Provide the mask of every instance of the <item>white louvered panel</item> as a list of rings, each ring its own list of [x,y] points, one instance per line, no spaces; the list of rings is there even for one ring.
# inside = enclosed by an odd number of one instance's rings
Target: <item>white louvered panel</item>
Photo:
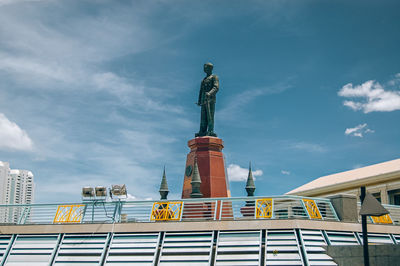
[[[97,256],[93,256],[86,254],[80,254],[79,258],[76,257],[78,256],[73,256],[65,255],[57,261],[57,265],[61,260],[63,263],[67,263],[67,262],[71,263],[75,263],[77,262],[81,263],[89,262],[93,263],[97,263],[99,262],[99,258]]]
[[[276,241],[282,240],[286,240],[295,241],[296,244],[297,242],[296,238],[293,238],[293,236],[290,232],[289,234],[288,231],[293,231],[293,235],[294,234],[294,232],[293,230],[289,229],[290,230],[282,230],[278,231],[278,230],[271,231],[270,230],[271,234],[269,238],[271,240],[278,240]],[[278,233],[278,232],[282,232],[282,235]],[[276,232],[276,234],[274,233],[271,232]],[[287,233],[284,233],[285,232]]]
[[[201,242],[190,242],[190,245],[193,247],[203,247],[204,245],[204,241],[199,241]],[[168,247],[182,247],[182,242],[170,242],[169,244],[168,242]]]
[[[5,264],[5,265],[10,266],[20,266],[24,265],[25,266],[27,265],[32,266],[30,265],[37,266],[47,266],[49,265],[48,256],[46,255],[37,255],[33,257],[29,255],[19,255],[15,257],[14,257]]]
[[[391,239],[389,234],[382,234],[368,233],[368,243],[375,244],[393,244],[393,243],[392,239]],[[363,241],[363,237],[361,232],[358,233],[361,240],[362,243]]]
[[[114,235],[115,237],[112,242],[113,245],[119,243],[140,243],[140,244],[148,242],[149,243],[154,243],[154,239],[159,237],[159,233],[115,233]]]
[[[172,248],[170,247],[166,247],[163,249],[164,253],[179,253],[187,251],[187,247],[174,247]],[[196,252],[208,253],[209,251],[209,247],[197,247],[196,250]]]
[[[221,244],[225,246],[235,246],[239,241],[241,245],[246,246],[250,246],[259,245],[259,238],[258,240],[248,241],[243,241],[239,239],[238,240],[232,241],[231,240],[227,241],[223,241]]]
[[[221,261],[232,261],[230,260],[237,261],[258,261],[259,259],[259,254],[228,254],[222,255],[220,254],[218,259]]]
[[[255,242],[259,241],[259,237],[257,234],[258,232],[254,235],[249,234],[247,238],[243,238],[243,233],[252,233],[250,232],[222,232],[222,233],[224,237],[221,240],[220,238],[220,242],[235,242],[239,241],[250,242],[249,244],[251,244],[251,242]]]
[[[118,262],[120,264],[134,264],[136,263],[142,265],[147,265],[145,264],[153,265],[153,262],[149,256],[143,255],[128,256],[124,255],[114,255],[110,257],[109,257],[106,264],[107,265],[110,263],[116,263]]]
[[[400,244],[400,234],[393,234],[394,239],[395,237],[396,244]]]
[[[249,265],[253,265],[253,264],[247,264],[242,262],[244,261],[227,261],[225,262],[219,262],[218,265],[221,266],[231,266],[242,265],[240,266],[247,265],[245,266]],[[258,265],[259,264],[255,264],[254,265]]]
[[[215,265],[260,265],[261,245],[261,231],[227,231],[225,232],[219,232],[217,245],[216,250]]]
[[[64,241],[63,239],[63,244],[69,244],[73,245],[80,244],[88,244],[92,243],[95,244],[99,243],[99,239],[100,241],[105,237],[102,235],[100,236],[96,234],[97,235],[89,235],[83,234],[81,235],[67,235],[68,238]],[[78,240],[80,238],[85,238],[85,241],[83,242],[77,242],[77,238]]]
[[[331,245],[359,245],[359,244],[354,233],[355,232],[337,231],[326,231],[326,233],[330,242]]]
[[[164,262],[160,265],[167,266],[173,266],[180,265],[184,266],[188,265],[193,266],[209,266],[209,263],[201,262],[195,262],[191,261],[190,263],[183,261],[176,261],[172,262]]]
[[[275,245],[275,243],[271,243],[271,245],[267,246],[266,249],[267,252],[271,252],[275,251],[286,252],[286,253],[290,252],[294,252],[294,253],[298,252],[299,248],[298,250],[297,242],[295,245],[290,244],[286,245],[282,244],[278,245]]]
[[[161,254],[159,260],[159,265],[209,265],[212,247],[213,236],[213,232],[188,232],[182,233],[166,232],[163,241],[161,249]]]
[[[221,252],[229,252],[246,251],[255,251],[255,249],[254,247],[238,246],[229,246],[227,247],[219,247],[218,251],[219,250]]]
[[[339,265],[337,264],[333,261],[321,261],[317,262],[315,261],[313,262],[312,262],[308,265],[313,266],[323,266],[327,265],[331,266],[335,266]]]
[[[154,242],[152,243],[147,242],[141,243],[118,242],[116,243],[112,243],[112,247],[115,248],[149,248],[153,248],[154,246]],[[129,241],[129,239],[125,239],[125,241]]]
[[[325,250],[323,246],[307,246],[307,253],[308,251],[311,252],[325,252]]]
[[[101,243],[98,242],[94,243],[63,243],[63,246],[62,246],[64,250],[69,249],[73,250],[78,249],[101,249],[104,247],[104,243]]]
[[[195,238],[195,239],[190,237],[184,236],[180,235],[182,234],[177,234],[173,236],[170,233],[170,237],[168,241],[169,242],[171,243],[176,242],[180,243],[184,241],[197,242],[199,242],[208,241],[209,237],[208,235],[200,235]]]
[[[314,241],[318,242],[318,244],[322,243],[326,243],[325,242],[320,231],[315,231],[318,232],[318,235],[313,235],[310,230],[307,230],[307,234],[310,234],[307,236],[307,240],[310,241]],[[304,231],[303,229],[302,231]]]
[[[61,250],[60,250],[59,254],[61,254],[64,256],[68,256],[72,254],[79,254],[91,256],[91,254],[94,254],[101,253],[103,249],[102,248],[98,249],[100,248],[93,249],[91,248],[71,248],[73,249],[65,248],[65,247]],[[95,254],[94,256],[96,256]]]
[[[97,263],[85,262],[79,262],[79,264],[75,264],[75,265],[84,266],[92,266],[97,265]],[[71,266],[71,264],[74,265],[70,262],[68,262],[62,263],[64,262],[61,262],[57,263],[57,266]]]
[[[287,230],[266,230],[266,243],[265,265],[303,265],[302,259],[295,231],[292,229]]]
[[[267,260],[295,260],[299,259],[299,254],[289,253],[279,253],[273,254],[275,253],[271,253],[267,254]]]
[[[5,265],[25,266],[26,265],[48,265],[50,262],[52,254],[57,245],[58,235],[17,235],[12,248],[10,252],[6,261]]]
[[[297,241],[295,240],[285,240],[281,241],[277,239],[277,240],[274,241],[275,246],[276,245],[280,245],[285,246],[289,245],[293,246],[297,246]]]
[[[326,250],[322,247],[327,246],[327,244],[324,237],[322,231],[318,230],[311,230],[301,229],[299,230],[304,245],[304,249],[306,253],[306,257],[309,265],[337,265],[330,256],[326,255]]]
[[[285,264],[282,264],[281,261],[276,260],[273,260],[269,261],[267,265],[301,265],[303,264],[298,264],[300,263],[296,260],[290,261],[286,261]]]
[[[207,255],[180,255],[176,254],[176,256],[170,256],[163,258],[163,262],[167,262],[178,261],[185,262],[189,264],[193,262],[200,261],[205,261],[209,258],[208,257]]]
[[[49,241],[45,241],[48,243],[38,243],[33,246],[37,249],[45,249],[52,248],[54,244],[54,241],[48,242]],[[30,249],[32,246],[32,244],[26,243],[14,243],[14,247],[23,251]]]
[[[129,255],[127,254],[133,255],[136,253],[140,254],[145,253],[154,253],[155,249],[156,248],[151,247],[145,248],[133,248],[129,247],[131,248],[114,248],[108,253],[113,254],[120,254]]]
[[[0,263],[2,260],[4,255],[10,244],[12,236],[10,235],[0,235]]]
[[[75,264],[84,265],[88,263],[92,265],[96,265],[100,264],[101,257],[106,245],[107,238],[107,234],[65,234],[63,238],[56,256],[55,261],[55,265],[68,265]]]

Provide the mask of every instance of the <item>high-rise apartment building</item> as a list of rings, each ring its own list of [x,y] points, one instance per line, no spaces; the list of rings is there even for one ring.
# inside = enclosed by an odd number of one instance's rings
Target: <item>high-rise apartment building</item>
[[[33,203],[34,187],[34,183],[33,181],[34,177],[31,171],[25,170],[10,169],[8,162],[0,162],[0,204],[29,204]],[[24,208],[18,207],[10,209],[6,212],[0,210],[0,220],[4,222],[17,222],[23,209]]]

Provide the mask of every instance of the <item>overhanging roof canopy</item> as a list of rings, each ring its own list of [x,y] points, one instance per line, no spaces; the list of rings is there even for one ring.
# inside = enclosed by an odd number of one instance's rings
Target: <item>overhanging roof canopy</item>
[[[354,187],[359,186],[362,184],[377,182],[382,180],[382,178],[390,178],[394,176],[400,177],[400,158],[395,160],[389,161],[356,169],[338,173],[321,177],[288,192],[285,194],[290,194],[310,196],[314,196],[321,192],[324,193],[328,191],[332,191],[337,189]]]

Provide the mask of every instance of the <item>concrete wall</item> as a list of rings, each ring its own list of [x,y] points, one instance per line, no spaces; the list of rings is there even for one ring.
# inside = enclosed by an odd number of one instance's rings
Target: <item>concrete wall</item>
[[[327,254],[333,258],[336,263],[340,266],[364,266],[363,253],[363,246],[326,246]],[[370,266],[391,266],[400,265],[400,245],[369,245]]]
[[[332,221],[310,220],[298,220],[294,219],[286,220],[267,220],[220,221],[179,222],[159,222],[155,223],[151,222],[136,223],[96,224],[58,224],[36,225],[0,225],[0,234],[31,234],[54,233],[88,233],[127,232],[152,232],[165,231],[172,232],[220,230],[231,230],[288,229],[297,228],[306,229],[323,230],[340,231],[361,232],[361,224],[357,223],[349,223]],[[373,224],[368,224],[368,233],[381,233],[400,234],[400,226]]]
[[[340,194],[329,197],[336,212],[339,218],[342,222],[358,222],[358,221],[357,198],[355,196],[351,195],[344,195]]]

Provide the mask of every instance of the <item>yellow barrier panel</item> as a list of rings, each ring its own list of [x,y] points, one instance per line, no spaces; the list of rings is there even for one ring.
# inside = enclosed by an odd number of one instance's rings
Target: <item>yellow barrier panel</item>
[[[256,202],[256,218],[270,218],[272,217],[273,209],[273,201],[271,198],[267,198],[265,199],[257,199]]]
[[[152,222],[153,221],[173,221],[180,220],[181,214],[182,202],[155,202],[153,205],[151,217]]]
[[[389,224],[393,224],[393,222],[390,216],[388,215],[390,214],[384,214],[386,215],[378,216],[371,216],[372,219],[374,223]]]
[[[59,205],[54,219],[52,223],[80,223],[84,213],[85,207],[85,205]]]
[[[310,199],[302,199],[303,202],[311,219],[322,219],[322,217],[314,200]]]

